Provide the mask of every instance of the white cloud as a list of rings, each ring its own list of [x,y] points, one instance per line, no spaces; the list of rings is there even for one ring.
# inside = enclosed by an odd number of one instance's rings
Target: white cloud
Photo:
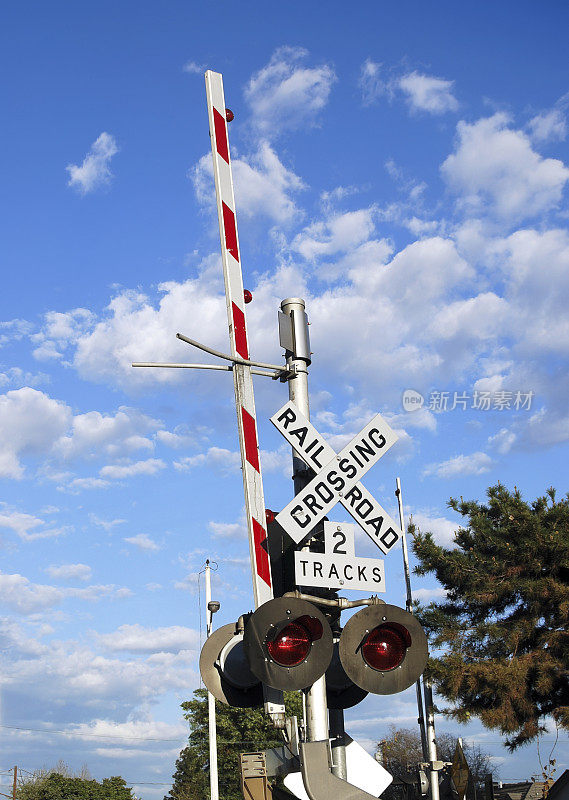
[[[240,157],[232,159],[236,204],[240,218],[266,218],[275,223],[286,225],[300,217],[300,212],[291,196],[306,188],[302,180],[282,163],[266,140],[259,143],[257,151],[248,157]],[[198,201],[205,207],[213,209],[215,202],[211,153],[202,157],[192,171],[191,175]]]
[[[442,587],[434,588],[421,588],[413,588],[413,599],[425,603],[429,603],[438,600],[446,599],[446,592]]]
[[[111,585],[96,585],[83,588],[58,588],[50,585],[33,583],[23,575],[17,573],[9,574],[0,572],[0,602],[16,613],[27,615],[45,611],[61,603],[67,598],[71,597],[90,602],[97,601],[105,597],[112,599],[121,599],[132,594],[128,588]]]
[[[90,566],[80,563],[74,564],[63,564],[58,566],[52,565],[46,568],[46,571],[50,577],[56,580],[79,580],[86,581],[90,579],[92,575],[92,570]]]
[[[189,471],[197,467],[216,470],[225,475],[231,474],[237,472],[241,466],[240,453],[217,447],[211,447],[205,452],[192,456],[186,457],[174,462],[174,467],[180,471]]]
[[[375,206],[330,216],[326,221],[314,222],[297,235],[292,244],[292,248],[301,254],[305,259],[310,260],[320,257],[334,255],[340,252],[346,252],[368,241],[375,228]]]
[[[381,71],[382,65],[368,58],[362,65],[360,72],[359,85],[362,92],[362,98],[364,105],[369,105],[376,101],[379,97],[385,93],[390,93],[389,82],[384,81],[381,77]]]
[[[442,174],[452,190],[459,195],[461,203],[475,211],[483,211],[489,206],[490,210],[504,219],[522,219],[548,210],[558,205],[561,199],[564,186],[569,178],[569,171],[560,160],[541,157],[532,147],[529,139],[522,131],[511,129],[509,117],[501,112],[491,117],[482,119],[474,123],[459,122],[457,127],[458,141],[455,152],[446,159],[441,168]]]
[[[100,474],[103,479],[119,480],[140,475],[154,475],[167,466],[161,459],[152,458],[126,464],[118,464],[105,466],[100,470]]]
[[[531,119],[528,124],[531,136],[536,142],[542,142],[554,140],[562,141],[566,138],[567,132],[567,126],[565,114],[560,108],[555,108],[542,112]]]
[[[62,402],[53,399],[42,392],[29,387],[25,387],[0,396],[0,438],[2,442],[2,451],[0,455],[0,476],[19,479],[24,476],[24,468],[20,461],[20,456],[40,454],[48,451],[69,426],[72,414],[68,406]]]
[[[157,653],[163,652],[176,653],[182,650],[195,650],[199,648],[199,633],[193,629],[181,626],[176,626],[153,628],[145,627],[139,624],[123,624],[113,633],[97,635],[97,639],[106,649],[116,652]]]
[[[268,139],[274,138],[285,129],[295,128],[301,125],[318,125],[318,116],[326,104],[333,84],[337,78],[329,64],[311,68],[302,66],[308,55],[308,51],[298,47],[281,47],[276,50],[268,64],[252,76],[245,90],[245,96],[252,110],[253,122]]]
[[[89,516],[90,521],[95,525],[102,527],[107,532],[111,531],[115,526],[126,523],[126,520],[119,518],[111,520],[104,520],[100,518],[92,512]]]
[[[106,415],[96,411],[74,415],[70,431],[60,438],[53,449],[63,460],[68,461],[79,458],[85,459],[103,456],[114,458],[123,457],[140,449],[153,451],[155,442],[141,434],[155,431],[161,427],[161,423],[132,408],[121,407],[115,415]]]
[[[416,70],[397,76],[392,69],[383,77],[383,65],[368,58],[363,64],[360,71],[359,85],[362,92],[362,100],[365,105],[370,105],[383,96],[393,101],[397,94],[403,94],[411,112],[423,111],[435,115],[457,111],[459,105],[453,93],[454,81],[421,73]]]
[[[414,71],[399,78],[397,82],[398,88],[406,95],[411,111],[424,111],[436,115],[458,110],[458,102],[452,92],[454,85],[453,81],[423,74]]]
[[[462,454],[441,462],[429,465],[424,469],[423,474],[425,476],[433,475],[441,478],[452,478],[467,475],[480,475],[489,471],[493,464],[493,460],[485,453],[479,451],[468,455]]]
[[[94,313],[84,308],[77,308],[65,313],[50,310],[45,314],[44,325],[41,331],[31,336],[31,340],[38,345],[33,351],[33,355],[39,360],[61,359],[63,355],[61,351],[71,343],[75,342],[78,337],[90,329],[94,320]]]
[[[112,178],[112,174],[110,170],[110,162],[113,156],[119,151],[114,137],[103,131],[96,140],[80,166],[71,164],[66,169],[70,176],[68,185],[79,190],[81,194],[86,194],[101,186],[109,184]]]
[[[137,534],[137,535],[130,537],[123,538],[125,542],[132,544],[142,550],[149,551],[156,551],[160,550],[160,546],[149,536],[146,534]]]
[[[110,484],[109,481],[94,477],[87,477],[85,478],[75,478],[69,482],[59,487],[58,488],[62,491],[67,491],[73,494],[85,489],[89,490],[93,489],[108,488]]]
[[[206,69],[205,65],[196,62],[191,60],[190,60],[185,63],[183,67],[183,71],[192,74],[199,74],[203,75],[205,73]]]
[[[432,532],[435,542],[442,546],[449,547],[452,545],[455,533],[460,524],[442,516],[438,516],[432,512],[414,511],[412,515],[412,520],[421,533]]]
[[[245,539],[247,536],[247,532],[244,521],[232,523],[226,523],[211,521],[208,524],[209,529],[211,530],[214,538],[227,539]]]

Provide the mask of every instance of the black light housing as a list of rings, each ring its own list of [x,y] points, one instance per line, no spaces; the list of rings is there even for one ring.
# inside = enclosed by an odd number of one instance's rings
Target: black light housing
[[[267,602],[255,611],[246,623],[243,639],[244,652],[251,671],[261,682],[275,689],[294,690],[308,687],[324,674],[332,657],[332,633],[328,622],[320,610],[313,604],[296,598],[279,597]]]
[[[424,670],[427,662],[428,650],[426,635],[416,618],[404,609],[388,604],[367,606],[349,619],[341,634],[339,646],[340,659],[347,676],[360,688],[371,693],[388,695],[402,691],[415,683]]]

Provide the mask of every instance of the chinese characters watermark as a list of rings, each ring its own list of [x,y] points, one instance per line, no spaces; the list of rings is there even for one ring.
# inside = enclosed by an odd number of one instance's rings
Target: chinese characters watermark
[[[535,392],[531,391],[488,390],[458,391],[431,391],[427,398],[411,388],[403,391],[402,402],[404,410],[410,412],[425,408],[436,413],[458,410],[501,411],[509,410],[522,411],[530,411]]]

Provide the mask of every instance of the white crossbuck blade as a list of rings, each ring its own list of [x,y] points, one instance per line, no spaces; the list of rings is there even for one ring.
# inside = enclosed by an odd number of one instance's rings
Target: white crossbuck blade
[[[379,460],[399,438],[378,413],[338,455],[300,411],[293,402],[289,400],[270,420],[304,461],[318,473],[311,481],[277,516],[276,520],[297,544],[301,543],[313,528],[337,502],[341,503],[383,553],[387,554],[401,537],[403,533],[397,524],[359,481],[362,476]]]

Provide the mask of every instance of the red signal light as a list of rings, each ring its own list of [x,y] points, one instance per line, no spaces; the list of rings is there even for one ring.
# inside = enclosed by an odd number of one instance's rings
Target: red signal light
[[[305,660],[311,649],[313,642],[321,638],[323,631],[322,624],[318,619],[305,615],[289,623],[277,633],[275,637],[267,642],[267,649],[272,659],[281,666],[290,667],[297,666]]]
[[[251,302],[253,298],[253,296],[249,289],[244,289],[244,300],[245,304],[247,304]]]
[[[404,660],[407,649],[411,644],[411,638],[408,630],[402,625],[395,623],[388,623],[377,626],[369,633],[362,644],[362,655],[365,662],[373,669],[380,671],[389,671],[398,667]]]
[[[234,113],[228,108],[225,109],[225,114],[227,122],[229,122],[233,121],[234,117]]]
[[[271,524],[274,520],[276,516],[276,514],[273,510],[269,509],[266,509],[265,513],[266,521],[267,525]]]

